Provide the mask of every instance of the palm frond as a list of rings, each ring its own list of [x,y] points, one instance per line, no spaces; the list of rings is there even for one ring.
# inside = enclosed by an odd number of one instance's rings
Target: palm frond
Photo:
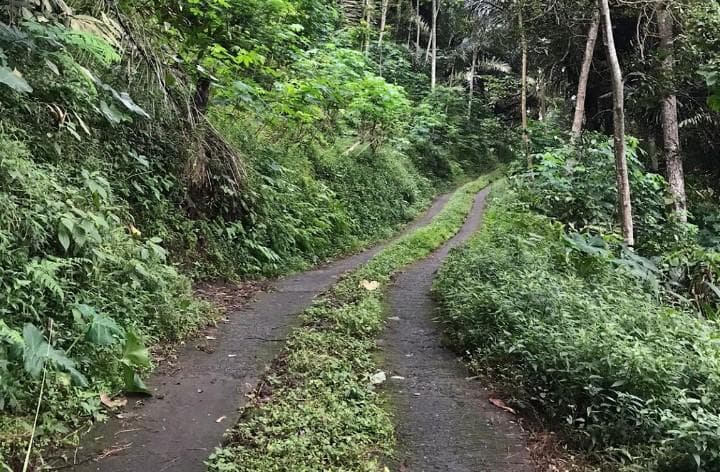
[[[407,18],[408,22],[414,25],[419,25],[422,33],[427,34],[430,32],[430,27],[426,21],[420,15],[414,14],[410,14]]]
[[[494,57],[489,58],[484,58],[478,61],[477,67],[481,70],[488,71],[492,71],[504,73],[506,74],[512,72],[511,66],[506,62],[500,60]]]
[[[696,127],[702,124],[708,124],[712,126],[720,126],[720,115],[715,113],[705,112],[700,112],[689,118],[682,120],[679,124],[679,128],[691,128]]]

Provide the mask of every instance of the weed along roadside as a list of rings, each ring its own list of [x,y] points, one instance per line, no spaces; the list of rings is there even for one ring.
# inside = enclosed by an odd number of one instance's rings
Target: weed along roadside
[[[376,385],[384,380],[376,359],[377,340],[385,324],[384,304],[385,290],[396,272],[411,263],[425,257],[452,237],[463,224],[472,207],[476,194],[498,176],[497,171],[464,185],[453,194],[445,207],[429,224],[393,242],[364,265],[346,276],[302,315],[302,325],[290,334],[285,347],[254,391],[252,401],[242,410],[239,422],[227,434],[224,446],[213,453],[208,462],[210,471],[290,471],[337,470],[376,471],[381,457],[392,455],[395,442],[391,414]]]
[[[717,322],[696,317],[688,308],[671,307],[658,296],[646,263],[636,254],[616,256],[598,241],[566,233],[571,230],[552,216],[560,214],[533,206],[539,187],[553,205],[565,204],[551,192],[565,192],[566,185],[551,186],[540,162],[536,176],[521,175],[510,179],[510,185],[491,199],[482,229],[461,249],[452,253],[437,275],[434,289],[440,304],[439,317],[450,345],[466,358],[474,374],[490,382],[508,407],[522,412],[541,436],[554,437],[549,443],[532,445],[547,470],[556,470],[559,460],[571,470],[670,471],[720,471],[718,388],[719,328]],[[559,455],[542,449],[557,444],[566,452]],[[555,160],[548,167],[558,169]],[[595,177],[589,173],[581,181]]]

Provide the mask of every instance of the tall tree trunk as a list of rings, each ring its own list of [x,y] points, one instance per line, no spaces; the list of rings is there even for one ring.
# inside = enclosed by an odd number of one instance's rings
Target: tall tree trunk
[[[379,59],[379,75],[382,76],[383,72],[383,51],[382,47],[383,43],[383,39],[385,32],[386,23],[389,0],[382,0],[381,7],[381,13],[379,33],[378,41]]]
[[[536,84],[536,90],[538,97],[539,104],[538,105],[538,117],[539,121],[544,121],[546,117],[547,113],[547,102],[545,90],[545,83],[544,76],[542,70],[538,69],[538,76]]]
[[[687,207],[682,156],[680,151],[679,130],[676,94],[672,91],[668,91],[662,101],[662,118],[663,140],[667,178],[673,198],[673,207],[678,219],[683,222],[687,222]],[[659,1],[657,8],[661,52],[664,56],[663,63],[663,69],[672,79],[674,70],[674,51],[673,20],[667,4]]]
[[[625,152],[625,128],[624,95],[622,74],[615,46],[609,5],[608,0],[599,0],[599,6],[602,19],[606,50],[611,70],[613,97],[614,148],[619,209],[623,238],[626,244],[630,247],[634,246],[634,233],[632,217],[632,210],[627,163]]]
[[[437,4],[438,0],[432,0],[432,18],[431,41],[432,41],[431,48],[431,90],[435,90],[436,80],[436,72],[437,50],[437,24],[438,6]]]
[[[419,10],[420,1],[416,0],[416,56],[418,56],[418,60],[419,62],[420,48],[420,8]]]
[[[529,146],[527,107],[527,87],[528,83],[527,70],[527,43],[523,20],[522,3],[518,13],[518,22],[521,38],[522,59],[521,70],[521,102],[520,106],[521,110],[521,123],[523,142],[524,153],[528,164],[528,169],[532,169],[533,164]]]
[[[573,140],[579,139],[582,131],[585,112],[585,105],[588,79],[594,53],[599,27],[599,12],[596,8],[595,10],[587,37],[583,62],[581,68],[576,99],[575,110],[571,134]]]
[[[381,9],[380,27],[379,34],[378,43],[378,47],[381,48],[385,31],[387,16],[387,12],[388,8],[389,0],[382,0]]]
[[[425,64],[427,64],[430,60],[430,55],[432,43],[432,34],[429,34],[426,48],[425,53]]]
[[[404,22],[404,20],[401,15],[402,13],[402,4],[403,0],[397,0],[396,9],[396,18],[397,26],[396,24],[397,32],[396,36],[398,40],[399,41],[400,41],[402,37],[400,35],[402,30],[402,26]]]
[[[471,66],[468,78],[469,91],[468,98],[468,118],[470,118],[472,113],[472,104],[474,93],[474,88],[475,76],[477,57],[477,49],[473,49]]]
[[[652,134],[647,137],[647,153],[650,160],[650,167],[654,172],[658,172],[659,168],[658,155],[657,145],[655,136]]]
[[[407,18],[403,18],[403,2],[406,0],[397,0],[396,13],[397,23],[398,21],[397,30],[397,40],[400,41],[402,40],[402,36],[405,36],[404,31],[401,26],[407,25],[406,38],[406,46],[409,52],[410,50],[410,45],[412,30],[412,23],[409,16]],[[409,4],[410,8],[407,15],[409,15],[412,10],[412,4],[410,0]]]
[[[365,56],[369,54],[370,42],[370,33],[372,26],[372,0],[364,0],[365,11],[364,12],[364,17],[367,26],[367,30],[365,35],[363,48]]]

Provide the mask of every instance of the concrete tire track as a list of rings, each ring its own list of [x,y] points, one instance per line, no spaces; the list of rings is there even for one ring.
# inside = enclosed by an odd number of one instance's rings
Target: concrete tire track
[[[396,279],[389,298],[392,313],[381,344],[389,377],[388,391],[394,411],[399,448],[395,470],[414,472],[528,472],[532,470],[523,432],[510,414],[490,405],[488,393],[475,382],[467,380],[467,372],[457,357],[442,345],[441,329],[433,320],[435,308],[430,292],[435,273],[451,249],[467,240],[481,224],[488,187],[477,195],[471,213],[460,231],[441,248],[425,259],[407,268]]]
[[[122,421],[114,419],[99,425],[88,433],[69,470],[81,471],[128,472],[150,471],[196,472],[205,470],[204,462],[216,446],[220,445],[224,431],[238,420],[238,411],[246,402],[245,394],[254,388],[266,367],[282,348],[284,339],[298,322],[297,315],[310,305],[313,298],[327,290],[342,274],[366,262],[383,248],[382,244],[373,248],[313,270],[279,279],[273,285],[274,290],[262,293],[245,308],[233,314],[211,334],[215,337],[211,353],[197,350],[192,341],[178,352],[178,368],[171,373],[154,374],[147,383],[154,396],[136,408],[128,407],[125,413],[133,417]],[[404,234],[427,224],[446,205],[450,194],[438,198],[424,214],[404,230]]]

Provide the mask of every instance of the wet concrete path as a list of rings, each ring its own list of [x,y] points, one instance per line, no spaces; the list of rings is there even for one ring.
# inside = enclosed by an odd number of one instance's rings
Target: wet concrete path
[[[467,380],[468,372],[454,354],[441,345],[441,328],[433,320],[435,307],[430,292],[434,275],[451,248],[467,240],[479,227],[489,189],[485,189],[476,198],[472,212],[458,234],[440,249],[424,260],[409,267],[396,278],[389,300],[392,312],[382,342],[386,368],[389,373],[388,388],[394,410],[399,447],[396,468],[403,472],[530,472],[531,468],[524,435],[512,416],[490,404],[487,392],[475,381]]]
[[[259,294],[252,303],[232,315],[213,332],[202,334],[214,337],[204,351],[197,350],[193,341],[179,351],[176,368],[171,372],[154,375],[147,383],[155,397],[144,400],[142,405],[134,407],[129,404],[122,420],[114,419],[97,427],[88,434],[82,447],[71,461],[76,464],[67,469],[80,471],[135,472],[150,471],[196,472],[205,470],[204,461],[219,443],[226,428],[236,423],[239,409],[246,401],[245,394],[253,389],[267,366],[280,350],[288,333],[298,323],[297,314],[309,306],[313,298],[325,291],[344,273],[367,261],[385,246],[381,245],[317,269],[279,279],[273,285],[273,290]],[[405,233],[427,224],[447,203],[449,194],[436,199],[428,211],[405,229]]]

